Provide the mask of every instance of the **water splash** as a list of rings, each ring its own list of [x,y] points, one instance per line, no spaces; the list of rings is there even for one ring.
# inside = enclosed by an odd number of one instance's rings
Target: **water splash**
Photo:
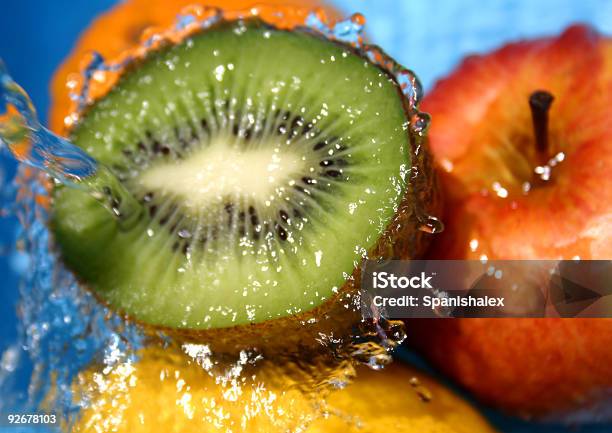
[[[41,124],[31,100],[26,91],[12,79],[2,61],[0,59],[0,147],[6,147],[19,162],[43,171],[62,184],[85,191],[94,197],[125,224],[129,224],[140,212],[141,207],[138,203],[110,170],[99,163],[83,150],[65,139],[51,132]]]
[[[70,418],[80,410],[81,406],[70,397],[74,379],[80,370],[87,367],[97,357],[110,365],[132,358],[132,352],[142,345],[142,333],[136,328],[123,322],[121,318],[114,316],[79,286],[72,275],[62,267],[56,254],[52,249],[48,228],[48,216],[44,198],[48,198],[48,189],[36,174],[22,166],[19,175],[21,180],[28,179],[27,186],[20,182],[14,183],[10,189],[5,191],[14,201],[9,210],[19,218],[20,224],[16,254],[26,262],[19,289],[18,315],[19,319],[18,342],[3,353],[0,368],[0,411],[4,413],[11,411],[40,410],[41,406],[61,417]],[[28,376],[27,395],[18,391],[25,387],[18,382]],[[48,396],[52,389],[57,397],[51,400]]]
[[[0,59],[0,101],[2,110],[0,116],[0,143],[8,148],[16,159],[21,162],[47,172],[53,177],[63,182],[78,184],[84,179],[94,176],[98,169],[98,163],[84,151],[66,140],[52,133],[40,124],[34,107],[28,95],[9,75],[4,64]]]
[[[428,115],[419,111],[418,106],[423,96],[423,88],[415,73],[398,63],[378,46],[366,43],[364,35],[366,20],[362,14],[356,13],[345,19],[330,23],[322,9],[312,11],[288,6],[265,7],[263,4],[246,10],[223,10],[215,7],[197,6],[188,6],[179,14],[175,25],[168,29],[149,28],[142,33],[140,45],[124,53],[115,61],[106,61],[100,54],[93,52],[80,74],[71,75],[67,84],[72,105],[70,114],[65,119],[65,126],[70,129],[76,125],[89,106],[108,92],[130,65],[142,60],[153,51],[158,50],[169,44],[176,44],[197,33],[210,28],[223,21],[239,20],[258,18],[281,29],[294,29],[298,17],[302,17],[303,22],[298,28],[318,34],[330,40],[346,44],[354,48],[356,52],[385,70],[394,77],[407,101],[406,107],[410,121],[411,128],[423,136],[431,120]]]
[[[0,392],[4,395],[16,395],[9,379],[21,370],[32,377],[27,396],[20,400],[0,402],[0,413],[17,407],[34,410],[44,404],[61,415],[70,424],[77,413],[90,404],[87,398],[75,399],[73,388],[78,373],[95,364],[102,373],[136,361],[148,338],[140,327],[125,322],[97,302],[92,295],[81,289],[71,273],[63,268],[49,237],[47,208],[38,199],[48,197],[48,188],[38,179],[21,170],[20,196],[14,210],[22,222],[20,245],[29,262],[20,290],[20,343],[4,353],[0,367]],[[81,188],[103,202],[117,216],[133,215],[140,207],[112,173],[79,148],[44,128],[38,120],[30,99],[2,68],[0,72],[2,81],[0,134],[3,144],[22,162],[37,168],[71,187]],[[405,338],[403,323],[378,317],[375,321],[362,322],[351,341],[338,340],[332,335],[321,335],[321,343],[330,349],[334,359],[332,369],[299,358],[284,363],[284,375],[300,386],[315,389],[331,386],[346,386],[354,371],[353,363],[361,363],[377,370],[392,361],[391,353]],[[217,9],[197,7],[185,11],[170,32],[148,31],[143,37],[143,45],[116,63],[109,63],[94,53],[82,74],[69,82],[74,110],[66,119],[66,126],[74,127],[88,107],[111,88],[127,66],[168,41],[174,42],[231,17]],[[366,20],[358,14],[330,26],[320,13],[314,12],[306,16],[304,27],[333,40],[346,43],[395,77],[406,99],[411,131],[423,138],[430,118],[417,110],[423,90],[415,75],[395,62],[378,47],[364,43],[363,30]],[[183,351],[207,371],[226,383],[239,384],[245,365],[258,362],[258,354],[240,355],[238,359],[222,360],[200,345],[182,346]],[[255,8],[241,16],[259,15],[262,11]],[[101,187],[111,184],[111,193]],[[418,148],[423,143],[417,142],[413,145]]]
[[[332,27],[328,24],[324,15],[313,11],[306,19],[305,23],[308,28],[313,29],[324,35],[329,39],[335,40],[346,43],[356,48],[363,48],[364,42],[363,33],[366,21],[364,15],[357,13],[347,19],[336,22]]]

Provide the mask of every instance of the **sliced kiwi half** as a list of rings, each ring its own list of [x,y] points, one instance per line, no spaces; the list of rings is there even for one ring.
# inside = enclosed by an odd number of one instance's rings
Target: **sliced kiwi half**
[[[152,53],[129,69],[108,94],[92,105],[72,132],[71,140],[114,171],[143,209],[137,221],[126,228],[96,200],[78,190],[58,186],[54,192],[51,226],[63,260],[85,286],[113,309],[147,325],[186,332],[226,329],[227,339],[264,333],[275,327],[290,339],[287,323],[301,329],[332,313],[331,303],[348,305],[342,294],[358,286],[357,270],[364,257],[414,257],[423,248],[415,220],[416,204],[433,207],[431,174],[423,167],[424,149],[418,157],[408,124],[406,102],[394,77],[351,48],[304,30],[283,31],[254,20],[223,23]],[[420,196],[410,179],[419,170]]]

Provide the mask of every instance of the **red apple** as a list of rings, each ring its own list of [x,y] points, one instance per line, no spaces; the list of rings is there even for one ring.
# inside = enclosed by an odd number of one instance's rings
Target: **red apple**
[[[447,196],[446,227],[430,253],[433,259],[555,259],[559,258],[612,259],[612,42],[584,26],[573,26],[560,36],[510,44],[488,55],[469,57],[447,78],[439,82],[424,100],[422,109],[431,114],[430,144],[440,169],[443,187]],[[434,319],[410,321],[408,325],[412,342],[435,364],[486,402],[525,416],[557,417],[561,414],[577,419],[587,413],[592,417],[612,418],[612,319]]]

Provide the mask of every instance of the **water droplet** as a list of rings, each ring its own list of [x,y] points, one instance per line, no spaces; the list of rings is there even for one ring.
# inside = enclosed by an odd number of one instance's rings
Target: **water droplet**
[[[413,132],[421,136],[425,134],[431,122],[431,118],[429,114],[420,112],[414,114],[411,119],[410,125]]]
[[[187,239],[191,238],[192,235],[190,231],[186,229],[181,229],[180,231],[179,229],[178,235],[180,238]]]
[[[434,216],[426,216],[420,220],[419,230],[426,233],[435,234],[440,233],[444,230],[444,226],[443,222]]]
[[[492,188],[498,197],[503,198],[507,198],[509,194],[507,189],[502,186],[499,182],[495,182],[492,184]]]
[[[9,373],[14,372],[17,367],[19,361],[20,355],[18,346],[11,346],[4,351],[0,360],[0,379],[3,375],[1,374],[4,372]]]
[[[412,377],[409,382],[411,386],[415,391],[417,395],[422,401],[427,403],[432,400],[433,396],[430,390],[422,384],[420,380],[416,377]]]

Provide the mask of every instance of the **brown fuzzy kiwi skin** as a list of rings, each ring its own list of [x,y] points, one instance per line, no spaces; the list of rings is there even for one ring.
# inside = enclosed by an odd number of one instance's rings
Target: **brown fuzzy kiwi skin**
[[[203,329],[171,328],[145,323],[111,306],[75,274],[80,286],[91,292],[99,302],[129,322],[140,325],[149,337],[157,340],[161,334],[168,336],[179,342],[206,344],[216,353],[234,354],[246,349],[257,349],[261,354],[288,355],[328,351],[325,337],[332,337],[340,346],[348,345],[362,319],[359,298],[359,289],[361,281],[361,269],[358,265],[338,292],[323,303],[313,309],[292,315],[256,323],[219,328]],[[409,127],[406,132],[412,167],[418,173],[406,181],[406,192],[393,219],[375,244],[368,252],[367,258],[371,260],[414,259],[423,257],[433,235],[419,229],[424,218],[430,215],[441,215],[443,204],[441,191],[426,137],[413,132]],[[413,111],[396,82],[398,97],[402,98],[406,119],[410,118]],[[360,52],[347,45],[347,49],[367,60]],[[129,70],[137,67],[141,60],[130,65]],[[389,72],[378,66],[381,70],[390,76]]]

